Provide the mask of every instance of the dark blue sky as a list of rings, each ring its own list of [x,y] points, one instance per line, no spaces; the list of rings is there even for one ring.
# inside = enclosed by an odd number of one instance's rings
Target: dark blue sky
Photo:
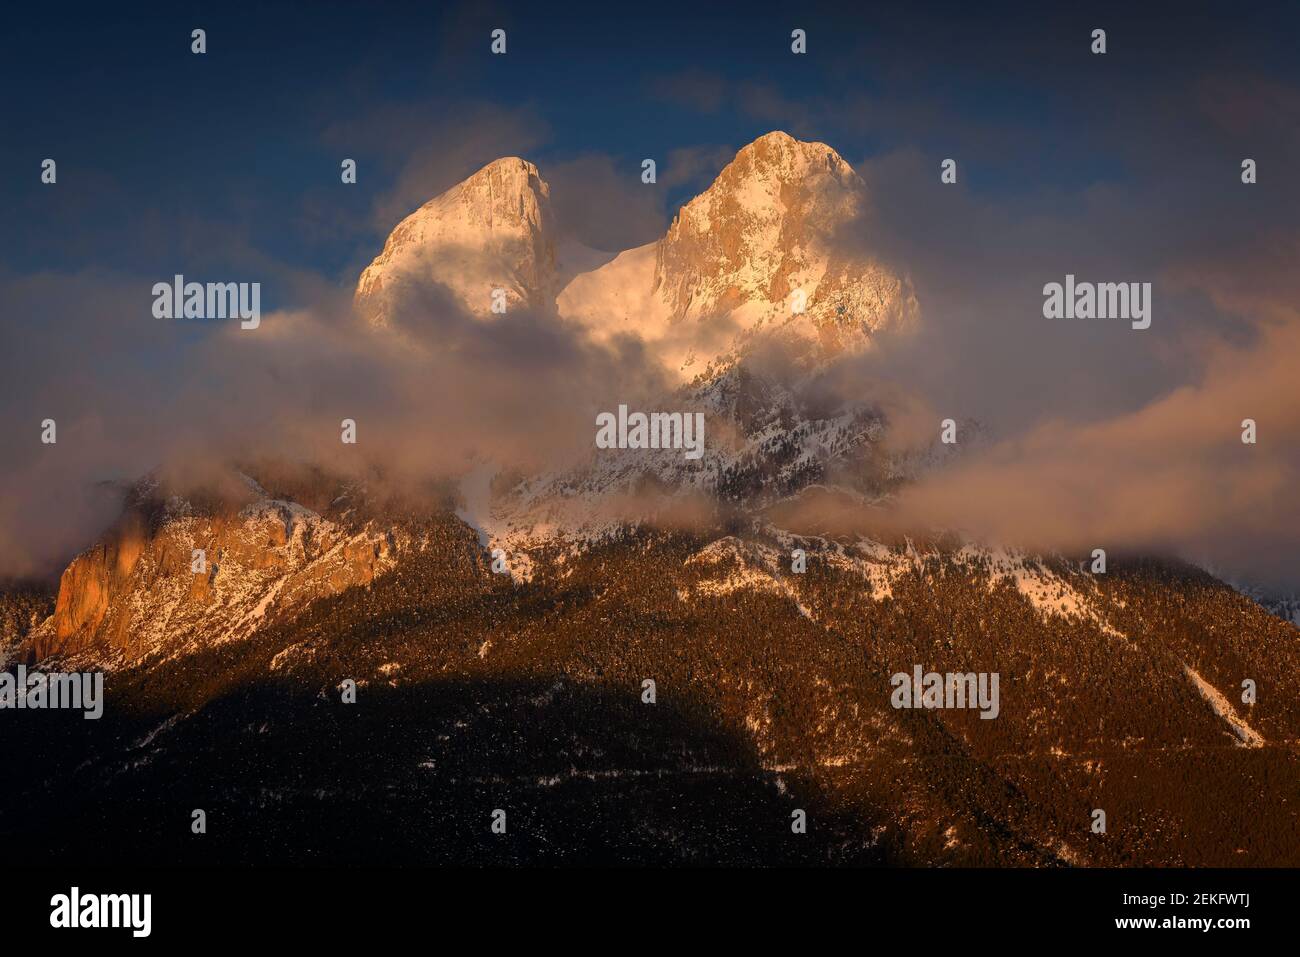
[[[1135,14],[1122,5],[1052,12],[1037,4],[975,13],[968,5],[746,4],[741,15],[719,4],[652,4],[210,4],[20,7],[8,13],[0,72],[6,94],[0,204],[12,214],[0,255],[13,273],[95,267],[150,275],[175,269],[241,270],[265,257],[346,283],[378,248],[402,173],[424,152],[428,190],[441,189],[514,144],[543,169],[592,152],[606,156],[634,182],[643,156],[663,158],[677,148],[716,147],[718,157],[774,127],[828,142],[852,162],[902,148],[962,159],[966,189],[1014,199],[1159,174],[1144,123],[1178,131],[1184,94],[1205,77],[1249,71],[1295,79],[1296,5],[1205,9],[1187,3]],[[719,164],[706,161],[665,183],[658,201],[665,216],[708,183]],[[338,182],[338,163],[346,155],[361,162],[360,184],[347,189]],[[38,163],[48,155],[60,162],[58,191],[41,188]],[[508,30],[509,54],[490,56],[488,33],[496,25]],[[1103,58],[1088,53],[1089,32],[1106,27],[1111,51]],[[191,55],[189,33],[196,25],[207,29],[209,53]],[[808,30],[809,54],[789,53],[789,31]],[[494,116],[493,133],[474,143],[484,115]]]

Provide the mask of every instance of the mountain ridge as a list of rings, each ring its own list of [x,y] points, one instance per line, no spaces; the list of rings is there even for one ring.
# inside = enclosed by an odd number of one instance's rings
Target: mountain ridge
[[[564,277],[556,265],[560,231],[550,206],[550,189],[536,166],[515,156],[495,160],[409,215],[390,234],[380,255],[361,274],[354,296],[358,311],[375,326],[389,325],[404,287],[426,283],[447,287],[461,306],[479,318],[489,315],[492,289],[506,289],[506,311],[517,306],[551,310],[582,325],[598,343],[628,334],[639,337],[666,367],[684,380],[738,349],[758,332],[780,330],[793,348],[817,355],[867,347],[873,334],[915,321],[919,310],[909,283],[874,262],[847,257],[834,249],[835,231],[857,227],[870,206],[865,184],[839,154],[825,144],[799,141],[776,130],[743,147],[706,190],[681,207],[663,238],[617,254],[608,263]]]

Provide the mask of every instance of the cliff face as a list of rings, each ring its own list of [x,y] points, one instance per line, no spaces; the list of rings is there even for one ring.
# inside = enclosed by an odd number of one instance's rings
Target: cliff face
[[[657,248],[653,282],[670,310],[670,321],[705,320],[755,303],[774,309],[771,322],[804,322],[819,334],[825,344],[849,345],[857,337],[911,318],[916,308],[908,282],[852,251],[869,227],[870,203],[865,183],[839,154],[825,144],[798,141],[782,132],[772,132],[743,148],[706,191],[683,207]],[[790,298],[798,292],[805,298],[796,308]]]
[[[26,641],[35,658],[84,655],[105,660],[135,661],[153,652],[178,650],[194,644],[217,644],[249,635],[274,620],[319,598],[368,583],[395,563],[400,553],[413,545],[410,531],[359,519],[337,511],[328,518],[294,502],[273,498],[250,479],[242,500],[194,502],[145,485],[138,489],[119,522],[96,544],[75,558],[62,575],[53,615],[32,630]],[[195,549],[203,550],[202,570],[195,572]]]
[[[707,190],[682,207],[664,237],[654,243],[622,253],[612,261],[570,281],[557,299],[560,313],[586,326],[598,340],[634,333],[666,367],[688,382],[700,373],[729,366],[760,337],[777,336],[790,357],[810,366],[840,352],[868,347],[875,334],[911,325],[920,311],[909,280],[879,264],[865,251],[871,228],[871,203],[867,188],[848,163],[826,144],[800,141],[777,130],[742,148]]]
[[[355,293],[356,308],[373,326],[386,327],[395,319],[404,290],[434,284],[448,290],[463,309],[476,316],[490,315],[492,289],[504,289],[508,306],[521,303],[534,308],[552,308],[556,288],[556,248],[548,187],[533,164],[514,156],[494,161],[463,182],[425,204],[399,223],[389,236],[380,255],[361,273]]]
[[[665,367],[689,380],[714,361],[731,358],[756,335],[779,331],[795,352],[813,361],[844,350],[865,347],[876,333],[911,323],[919,312],[909,280],[876,263],[864,250],[871,224],[871,204],[866,185],[848,163],[826,144],[800,141],[777,130],[742,148],[707,190],[682,207],[663,238],[571,277],[557,268],[557,225],[550,205],[550,189],[535,165],[513,156],[497,160],[410,214],[391,231],[382,251],[360,276],[354,296],[357,311],[374,326],[387,327],[403,317],[418,323],[423,313],[439,308],[439,290],[472,315],[490,317],[493,289],[505,290],[507,310],[517,305],[558,312],[584,326],[599,342],[630,335],[639,338]]]

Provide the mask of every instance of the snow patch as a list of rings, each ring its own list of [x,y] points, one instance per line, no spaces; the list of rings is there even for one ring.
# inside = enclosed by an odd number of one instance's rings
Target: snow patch
[[[1212,685],[1186,663],[1181,663],[1184,671],[1202,697],[1216,714],[1227,724],[1238,741],[1239,746],[1251,748],[1263,747],[1266,742],[1263,737],[1246,723],[1236,712],[1231,703]]]

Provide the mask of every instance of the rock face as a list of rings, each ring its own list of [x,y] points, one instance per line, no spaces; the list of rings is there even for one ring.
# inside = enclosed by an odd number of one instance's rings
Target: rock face
[[[535,308],[548,308],[554,301],[556,277],[556,251],[548,187],[533,164],[516,157],[498,159],[408,216],[393,230],[379,256],[362,273],[354,296],[358,311],[375,326],[390,325],[403,292],[433,282],[448,289],[459,306],[478,316],[491,315],[492,289],[505,289],[508,307],[521,302]]]
[[[159,651],[174,651],[198,643],[209,645],[247,636],[283,614],[353,586],[368,584],[396,563],[399,552],[412,544],[407,531],[381,526],[342,512],[327,518],[295,502],[273,498],[246,476],[247,494],[240,500],[192,502],[146,481],[135,489],[121,520],[100,541],[74,559],[62,575],[53,615],[31,631],[27,641],[37,661],[59,654],[131,662]],[[202,570],[195,572],[195,549],[203,550]]]
[[[687,378],[705,370],[711,361],[733,354],[761,330],[785,333],[789,348],[808,352],[812,358],[866,345],[874,332],[908,322],[917,316],[917,304],[909,283],[875,263],[860,250],[869,229],[870,205],[865,184],[829,145],[798,141],[782,132],[771,132],[743,148],[705,192],[684,206],[661,241],[626,252],[602,268],[575,278],[558,297],[560,312],[586,324],[602,337],[633,330],[658,347],[666,363]]]
[[[867,345],[873,334],[914,320],[918,308],[909,282],[873,261],[860,249],[870,233],[870,202],[864,182],[831,147],[772,132],[743,148],[706,191],[683,207],[662,240],[628,251],[561,284],[549,188],[534,165],[515,157],[497,160],[411,214],[393,230],[382,252],[362,274],[354,296],[358,312],[376,326],[392,325],[406,296],[413,316],[439,306],[429,287],[449,289],[457,305],[480,317],[491,315],[492,289],[505,289],[507,304],[552,309],[585,326],[598,342],[630,333],[640,338],[665,367],[686,380],[736,357],[759,333],[783,334],[787,348],[812,360]]]
[[[806,296],[805,320],[820,330],[869,331],[901,317],[912,305],[905,284],[876,266],[856,261],[835,249],[837,245],[851,245],[855,238],[837,235],[839,230],[861,225],[869,210],[864,183],[829,145],[799,141],[775,131],[744,147],[705,193],[684,206],[656,250],[654,285],[671,311],[670,321],[702,321],[752,303],[779,307],[800,289]]]

